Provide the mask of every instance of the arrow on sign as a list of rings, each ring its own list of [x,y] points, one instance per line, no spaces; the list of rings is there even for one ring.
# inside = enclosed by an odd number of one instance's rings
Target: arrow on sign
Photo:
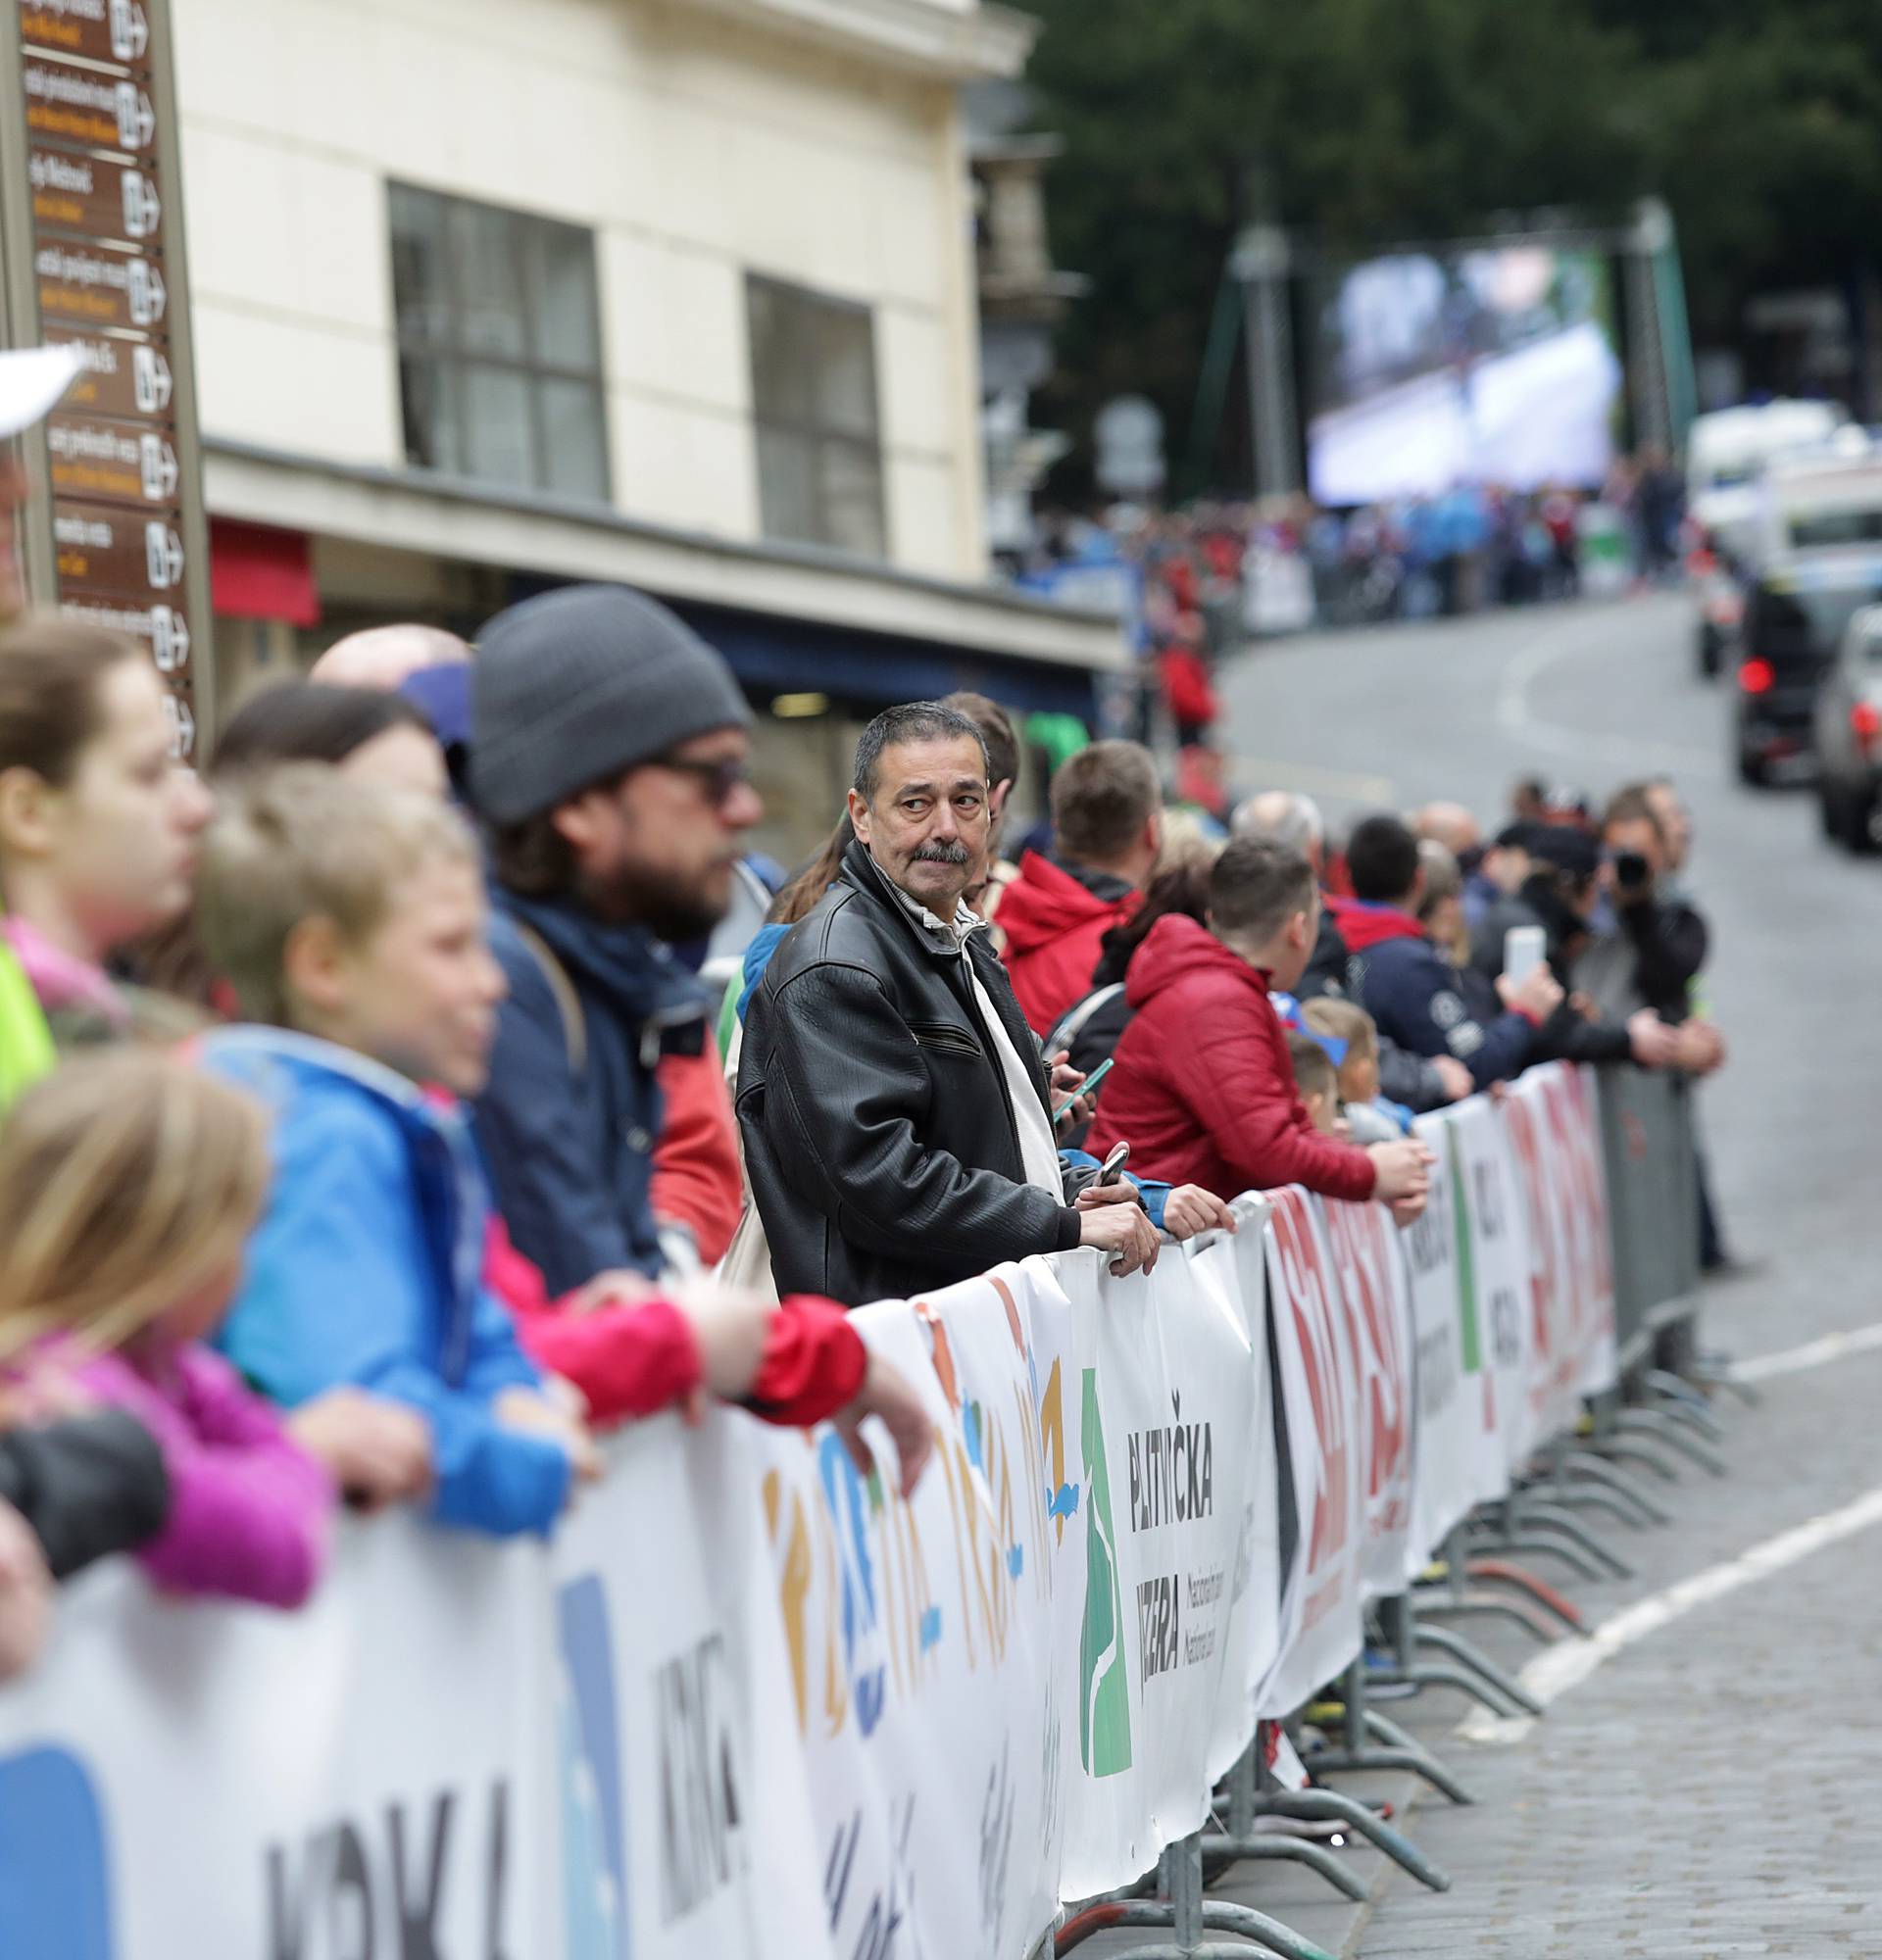
[[[141,60],[149,45],[149,26],[145,10],[138,0],[110,0],[110,24],[113,52],[116,60],[131,62]]]
[[[154,182],[137,172],[126,171],[122,181],[123,206],[127,236],[137,240],[152,235],[159,229],[162,207]]]
[[[183,546],[175,531],[159,520],[145,524],[147,564],[150,585],[159,590],[170,590],[181,582],[184,564]]]
[[[186,663],[190,648],[190,637],[186,622],[180,613],[166,606],[153,606],[150,613],[154,659],[160,670],[167,673],[174,671]]]
[[[173,391],[173,377],[165,357],[155,348],[139,346],[133,350],[133,382],[138,409],[145,414],[161,414],[169,407]]]
[[[141,327],[153,327],[161,322],[167,307],[167,290],[159,268],[149,261],[139,259],[129,262],[129,310],[133,323]]]
[[[129,81],[119,83],[116,94],[119,131],[123,147],[133,150],[146,148],[154,138],[157,122],[150,97]]]
[[[148,501],[167,502],[173,498],[179,479],[179,468],[173,449],[162,436],[147,432],[141,437],[143,493]]]

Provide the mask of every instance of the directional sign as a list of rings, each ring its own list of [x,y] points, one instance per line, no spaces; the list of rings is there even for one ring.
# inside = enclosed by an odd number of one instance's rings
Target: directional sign
[[[60,499],[54,505],[54,538],[61,594],[85,598],[109,594],[135,601],[160,601],[179,607],[185,567],[185,551],[172,513],[149,515],[109,506]]]
[[[42,49],[101,62],[112,62],[141,69],[146,65],[150,44],[149,17],[142,0],[20,0],[20,37],[29,48]]]
[[[86,326],[162,331],[168,311],[169,292],[159,266],[131,250],[48,239],[38,244],[34,253],[35,285],[42,318]]]
[[[146,648],[168,686],[175,752],[187,756],[212,701],[213,662],[193,661],[192,628],[206,634],[211,608],[191,370],[190,319],[181,278],[182,212],[170,192],[180,181],[170,28],[173,0],[16,0],[17,39],[0,33],[0,158],[25,158],[25,170],[0,171],[0,346],[68,345],[80,351],[81,372],[57,411],[23,440],[29,467],[49,475],[54,496],[25,506],[23,531],[30,591],[68,614],[127,635]]]
[[[153,243],[161,236],[163,204],[156,178],[147,166],[134,168],[105,158],[34,146],[29,152],[27,172],[35,225],[137,243]]]
[[[64,408],[119,418],[136,417],[167,421],[174,391],[173,375],[163,348],[114,335],[84,333],[67,328],[48,326],[44,336],[47,343],[76,346],[85,366],[63,399]]]
[[[130,77],[118,78],[96,70],[50,58],[30,58],[23,65],[28,127],[33,136],[94,148],[139,153],[150,150],[156,133],[156,117],[149,93]]]

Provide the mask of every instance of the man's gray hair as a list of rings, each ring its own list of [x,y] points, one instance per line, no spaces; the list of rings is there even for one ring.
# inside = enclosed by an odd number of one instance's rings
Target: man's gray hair
[[[1324,820],[1317,805],[1304,794],[1269,790],[1248,799],[1235,812],[1232,825],[1235,836],[1266,839],[1308,856],[1320,846],[1324,838]]]
[[[856,752],[853,786],[866,803],[872,803],[878,785],[880,759],[886,747],[912,743],[970,738],[980,755],[983,773],[990,777],[991,772],[986,742],[977,724],[963,713],[939,702],[929,701],[892,707],[877,715],[865,729]]]

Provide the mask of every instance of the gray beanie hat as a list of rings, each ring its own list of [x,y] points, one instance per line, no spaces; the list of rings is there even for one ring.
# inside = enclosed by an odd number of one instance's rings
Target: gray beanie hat
[[[689,738],[719,728],[750,725],[751,714],[724,661],[664,605],[622,586],[591,584],[558,589],[500,613],[480,634],[471,672],[470,790],[474,806],[492,822],[510,824],[548,809],[595,783],[667,753]]]

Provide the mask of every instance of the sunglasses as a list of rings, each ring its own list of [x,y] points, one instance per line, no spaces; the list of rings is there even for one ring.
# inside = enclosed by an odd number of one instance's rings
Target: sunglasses
[[[742,758],[727,758],[711,760],[697,760],[659,757],[648,765],[692,776],[698,783],[704,796],[714,809],[722,809],[740,787],[749,785],[753,780],[749,760]]]

